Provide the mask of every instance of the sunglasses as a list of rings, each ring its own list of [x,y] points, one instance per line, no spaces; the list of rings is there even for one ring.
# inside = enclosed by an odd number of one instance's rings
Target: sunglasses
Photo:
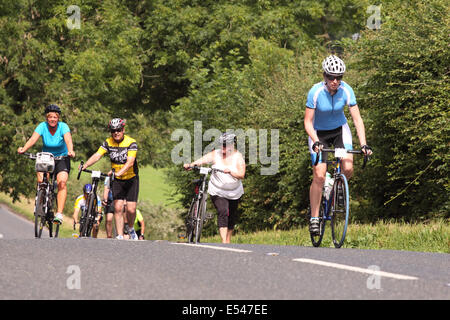
[[[113,129],[109,131],[112,133],[121,132],[124,130],[122,129]]]
[[[329,80],[332,81],[336,80],[335,79],[339,81],[342,80],[343,76],[342,75],[340,76],[334,76],[326,74],[325,73],[325,77]]]

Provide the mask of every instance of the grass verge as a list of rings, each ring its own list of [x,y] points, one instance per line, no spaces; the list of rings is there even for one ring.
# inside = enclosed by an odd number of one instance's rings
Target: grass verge
[[[450,253],[450,224],[443,220],[438,220],[425,223],[387,222],[380,221],[375,224],[350,224],[348,230],[343,248],[399,250],[429,252]],[[251,233],[244,233],[236,232],[232,239],[232,243],[264,244],[281,245],[289,245],[312,246],[307,226],[302,228],[284,231],[274,231],[270,230]],[[323,241],[320,247],[334,247],[332,243],[330,225],[327,224]],[[219,235],[212,237],[204,237],[202,242],[221,242]]]

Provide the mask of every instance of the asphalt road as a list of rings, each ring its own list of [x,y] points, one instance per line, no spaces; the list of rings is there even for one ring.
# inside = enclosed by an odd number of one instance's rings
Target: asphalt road
[[[11,214],[0,207],[0,299],[90,299],[223,300],[249,300],[358,299],[429,299],[448,300],[450,296],[450,255],[444,254],[382,250],[369,250],[302,247],[297,246],[200,244],[194,245],[164,241],[138,241],[103,239],[33,239],[33,224]]]

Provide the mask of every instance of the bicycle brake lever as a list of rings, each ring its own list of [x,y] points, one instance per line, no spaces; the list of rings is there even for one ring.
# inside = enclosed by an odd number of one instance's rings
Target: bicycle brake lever
[[[78,181],[80,178],[81,173],[83,165],[84,165],[84,163],[82,160],[80,163],[79,169],[77,170],[79,170],[77,178]]]

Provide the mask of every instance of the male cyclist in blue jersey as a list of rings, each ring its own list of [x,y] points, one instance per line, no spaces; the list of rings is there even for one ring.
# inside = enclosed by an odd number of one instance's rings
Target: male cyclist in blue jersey
[[[329,148],[332,144],[336,148],[344,148],[348,150],[352,150],[352,135],[344,113],[344,107],[348,105],[350,114],[353,120],[362,150],[366,154],[370,155],[373,151],[366,143],[365,129],[356,100],[353,90],[346,82],[342,81],[343,76],[346,70],[344,62],[336,56],[330,55],[323,60],[322,64],[324,81],[315,84],[310,90],[307,97],[306,108],[304,119],[304,126],[309,138],[309,148],[313,164],[316,158],[316,152],[324,147]],[[321,157],[317,166],[313,166],[313,180],[310,189],[310,203],[311,209],[310,232],[316,235],[319,231],[319,221],[318,219],[322,190],[325,181],[326,169],[326,152]],[[353,155],[348,153],[342,160],[342,171],[348,180],[353,175]]]

